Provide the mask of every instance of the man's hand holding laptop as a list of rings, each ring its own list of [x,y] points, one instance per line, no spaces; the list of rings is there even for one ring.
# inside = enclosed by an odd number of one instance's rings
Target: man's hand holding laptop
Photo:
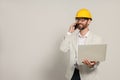
[[[85,59],[81,62],[83,63],[89,67],[91,68],[95,66],[93,65],[96,65],[97,62],[95,61],[91,61],[87,59]]]

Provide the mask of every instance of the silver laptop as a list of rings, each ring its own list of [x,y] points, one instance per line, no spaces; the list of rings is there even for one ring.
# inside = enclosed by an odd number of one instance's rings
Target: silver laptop
[[[88,59],[92,61],[104,61],[106,57],[106,51],[107,45],[105,44],[97,44],[99,45],[96,44],[94,45],[79,45],[78,48],[78,59],[80,62],[84,60],[82,59]]]

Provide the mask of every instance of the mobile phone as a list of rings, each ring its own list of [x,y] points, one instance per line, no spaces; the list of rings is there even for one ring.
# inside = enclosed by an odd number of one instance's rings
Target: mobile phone
[[[78,29],[79,24],[77,24],[74,26],[76,31],[77,27]]]

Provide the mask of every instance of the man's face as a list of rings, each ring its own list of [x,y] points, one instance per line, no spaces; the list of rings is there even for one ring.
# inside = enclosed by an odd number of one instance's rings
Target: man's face
[[[88,27],[89,23],[89,19],[79,18],[81,19],[76,19],[78,26],[78,28],[79,30],[83,30]]]

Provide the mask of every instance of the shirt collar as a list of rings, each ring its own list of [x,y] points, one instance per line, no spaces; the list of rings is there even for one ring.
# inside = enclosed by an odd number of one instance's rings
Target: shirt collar
[[[80,33],[79,31],[79,37],[82,38],[87,38],[90,32],[89,30],[83,37]]]

